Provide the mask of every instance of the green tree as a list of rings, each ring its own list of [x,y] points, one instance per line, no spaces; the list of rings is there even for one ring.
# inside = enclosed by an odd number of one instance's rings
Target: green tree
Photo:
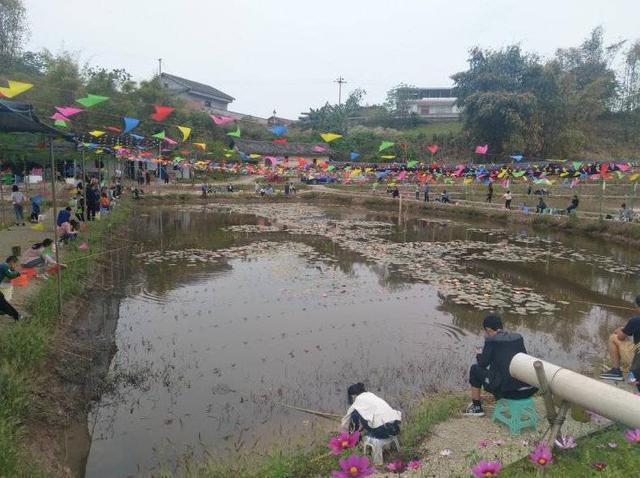
[[[20,54],[24,42],[29,32],[26,15],[26,10],[21,0],[0,0],[0,64],[6,67]]]
[[[356,89],[350,93],[346,101],[340,105],[332,105],[327,102],[325,105],[317,109],[311,108],[308,113],[304,114],[300,120],[299,125],[302,130],[311,130],[315,132],[331,132],[343,134],[347,133],[351,119],[357,117],[360,111],[362,100],[366,94],[366,91],[362,89]]]
[[[518,151],[534,152],[539,146],[540,122],[537,99],[532,90],[531,80],[539,72],[540,66],[538,56],[523,54],[519,46],[513,45],[501,50],[496,51],[474,48],[470,51],[469,70],[453,75],[458,105],[463,108],[463,118],[466,132],[474,143],[488,143],[494,153]]]

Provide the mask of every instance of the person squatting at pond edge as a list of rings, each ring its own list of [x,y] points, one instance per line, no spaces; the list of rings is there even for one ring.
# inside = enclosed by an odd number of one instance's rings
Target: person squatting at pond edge
[[[0,284],[6,279],[10,280],[19,277],[20,273],[15,269],[19,259],[15,256],[9,256],[4,263],[0,264]],[[20,321],[20,316],[18,312],[6,299],[3,293],[0,291],[0,315],[9,315],[16,321]]]
[[[567,213],[570,213],[578,208],[579,202],[578,196],[576,195],[574,195],[571,201],[571,204],[566,208]]]
[[[640,316],[633,316],[624,327],[616,329],[610,336],[608,340],[608,350],[612,364],[612,368],[600,375],[600,379],[619,381],[623,381],[623,376],[621,368],[621,362],[630,363],[628,383],[636,385],[640,392],[640,383],[637,381],[640,376]],[[635,299],[636,306],[640,307],[640,295],[637,295]],[[633,336],[633,343],[627,338]]]
[[[520,352],[526,353],[523,338],[519,333],[506,332],[503,328],[502,319],[495,315],[489,315],[484,318],[483,325],[485,340],[483,348],[476,350],[476,356],[477,364],[472,365],[470,369],[469,380],[471,387],[471,395],[472,401],[464,412],[464,416],[485,416],[481,401],[481,389],[483,388],[497,399],[527,399],[536,393],[537,389],[512,377],[509,372],[509,366],[513,357]]]
[[[21,266],[26,269],[39,268],[40,272],[40,278],[47,278],[46,271],[46,267],[54,267],[58,266],[64,268],[67,266],[61,263],[57,263],[53,258],[53,242],[50,238],[46,238],[40,243],[33,244],[21,257]]]
[[[348,399],[350,406],[342,420],[341,427],[350,432],[360,431],[365,433],[372,438],[383,439],[400,434],[401,412],[393,409],[387,402],[374,394],[365,390],[365,386],[361,382],[348,387]]]

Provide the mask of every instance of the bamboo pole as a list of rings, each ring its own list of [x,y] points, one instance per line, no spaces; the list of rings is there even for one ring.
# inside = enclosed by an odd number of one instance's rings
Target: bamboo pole
[[[55,259],[57,264],[58,264],[56,273],[57,291],[57,308],[58,316],[62,317],[62,294],[61,273],[61,269],[59,265],[59,250],[60,244],[58,243],[57,220],[56,212],[57,213],[56,187],[55,162],[53,150],[53,137],[49,136],[49,148],[51,167],[52,200],[52,220],[55,250]]]
[[[314,415],[331,420],[342,419],[341,415],[324,412],[308,409],[287,404],[283,403],[277,403],[277,405],[287,408]]]

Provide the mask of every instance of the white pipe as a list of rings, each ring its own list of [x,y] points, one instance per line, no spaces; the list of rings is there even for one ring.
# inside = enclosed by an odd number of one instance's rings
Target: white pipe
[[[533,364],[539,360],[543,363],[545,374],[551,390],[554,395],[562,399],[575,404],[604,417],[632,428],[640,428],[640,397],[629,392],[544,361],[524,353],[519,353],[513,357],[509,369],[511,375],[515,378],[532,386],[540,387]]]

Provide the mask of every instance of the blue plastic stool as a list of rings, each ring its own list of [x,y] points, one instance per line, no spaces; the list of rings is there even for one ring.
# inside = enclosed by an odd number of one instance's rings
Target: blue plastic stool
[[[531,398],[517,400],[507,399],[501,399],[497,401],[494,412],[492,417],[492,421],[498,421],[507,425],[512,435],[519,435],[522,429],[530,427],[536,428],[538,419],[538,415],[535,406],[535,401]]]

